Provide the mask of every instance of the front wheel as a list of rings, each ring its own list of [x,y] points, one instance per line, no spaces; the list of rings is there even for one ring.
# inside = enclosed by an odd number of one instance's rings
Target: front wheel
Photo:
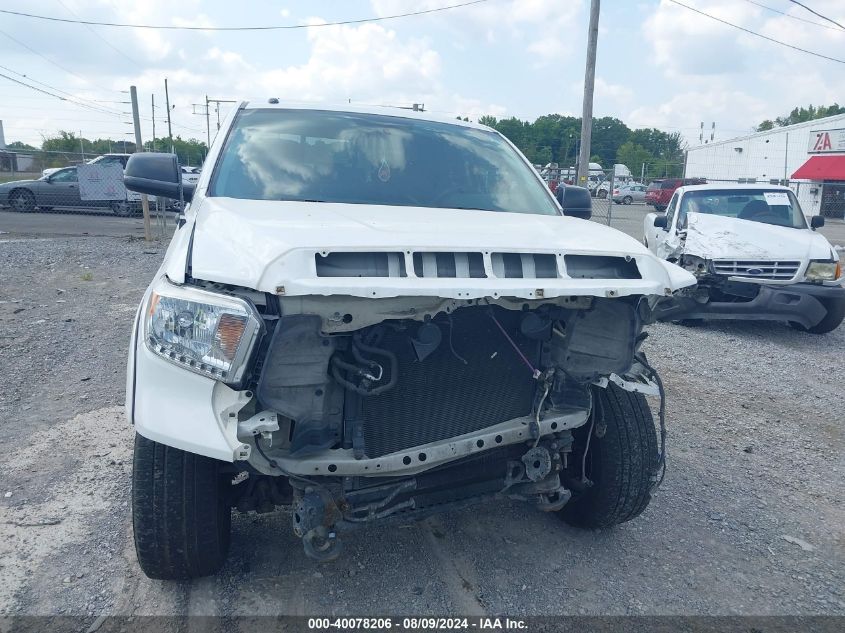
[[[598,198],[602,199],[606,199],[608,195],[608,192],[604,190],[599,190],[597,196]]]
[[[567,474],[570,480],[583,483],[582,477],[586,476],[586,485],[560,512],[562,519],[572,525],[585,528],[607,528],[630,520],[638,516],[649,504],[658,466],[657,439],[652,415],[644,396],[639,393],[629,392],[611,383],[605,388],[594,388],[594,417],[591,423],[574,430],[575,443]]]
[[[16,212],[30,212],[34,210],[35,206],[35,197],[29,190],[23,189],[16,189],[10,193],[9,198],[10,205]]]
[[[790,326],[800,331],[816,334],[826,334],[836,329],[845,319],[845,300],[820,300],[827,312],[824,318],[814,326],[807,328],[800,324],[794,322],[790,322]]]
[[[210,575],[218,571],[224,563],[228,553],[231,525],[231,499],[232,477],[223,471],[223,462],[160,444],[136,434],[132,478],[132,511],[134,538],[137,557],[142,570],[149,578],[181,580]]]
[[[630,196],[625,196],[623,199],[623,203],[626,205],[631,205],[633,201],[632,197]]]
[[[112,212],[116,215],[120,217],[129,217],[132,213],[132,209],[127,201],[113,201],[110,205]]]

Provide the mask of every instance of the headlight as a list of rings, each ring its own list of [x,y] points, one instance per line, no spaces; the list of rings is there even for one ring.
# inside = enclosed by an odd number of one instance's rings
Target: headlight
[[[814,261],[809,264],[805,276],[808,280],[819,281],[832,281],[838,279],[841,275],[841,262],[822,262]]]
[[[228,383],[238,383],[242,378],[255,343],[263,329],[261,319],[251,304],[242,299],[189,287],[173,285],[163,278],[153,289],[146,307],[144,337],[147,347],[154,353],[190,371]]]

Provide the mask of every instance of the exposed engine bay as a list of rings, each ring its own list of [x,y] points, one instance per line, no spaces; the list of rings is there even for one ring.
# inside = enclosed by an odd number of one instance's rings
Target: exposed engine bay
[[[377,520],[418,518],[495,494],[529,501],[542,510],[559,511],[576,491],[590,485],[585,463],[594,424],[595,392],[612,382],[626,390],[658,395],[659,380],[638,350],[652,311],[647,301],[637,296],[621,298],[567,297],[548,302],[505,300],[439,301],[414,304],[410,299],[343,301],[344,311],[331,309],[337,297],[274,298],[263,310],[268,331],[254,366],[251,402],[238,413],[238,438],[250,447],[248,476],[235,487],[239,510],[271,511],[278,505],[293,504],[293,526],[310,556],[326,561],[339,555],[339,531]]]

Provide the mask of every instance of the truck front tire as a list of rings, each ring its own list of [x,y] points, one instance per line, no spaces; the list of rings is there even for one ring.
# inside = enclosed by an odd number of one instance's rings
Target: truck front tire
[[[141,568],[148,577],[155,579],[182,580],[214,574],[221,568],[227,556],[230,540],[232,475],[223,471],[223,462],[187,452],[152,441],[136,434],[134,451],[132,485],[132,507],[134,538],[137,556]]]
[[[652,415],[644,396],[640,393],[628,392],[610,382],[607,388],[593,388],[595,417],[593,425],[588,424],[575,430],[575,443],[569,470],[570,476],[577,479],[582,475],[582,460],[587,439],[590,434],[586,462],[586,476],[592,483],[574,494],[572,500],[559,512],[564,521],[576,527],[589,528],[607,528],[630,520],[642,513],[649,503],[658,465],[657,439]]]

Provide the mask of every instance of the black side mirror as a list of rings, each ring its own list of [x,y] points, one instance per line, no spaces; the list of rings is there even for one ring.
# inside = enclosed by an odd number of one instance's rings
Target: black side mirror
[[[558,200],[562,206],[564,215],[589,220],[592,214],[592,199],[589,190],[585,188],[571,185],[562,185],[557,188],[556,195]]]
[[[665,231],[668,227],[668,220],[666,215],[659,215],[654,218],[653,223],[655,227],[664,229]]]
[[[810,225],[812,229],[817,229],[823,227],[825,224],[825,217],[819,215],[811,216]]]
[[[181,178],[181,172],[176,154],[147,152],[133,154],[128,160],[124,176],[124,183],[127,189],[140,193],[175,199],[182,199],[186,202],[191,201],[194,191],[194,186],[183,186]]]

